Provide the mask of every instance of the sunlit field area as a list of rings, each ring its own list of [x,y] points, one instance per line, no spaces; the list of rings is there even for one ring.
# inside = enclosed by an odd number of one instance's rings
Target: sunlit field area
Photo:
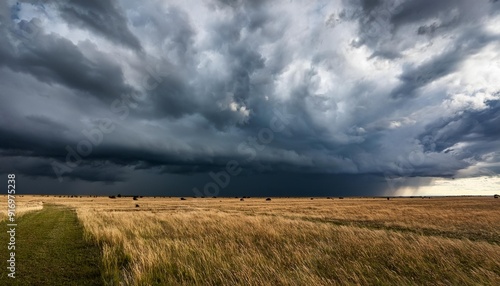
[[[16,213],[17,217],[21,216],[32,211],[40,210],[44,207],[41,198],[42,197],[27,196],[15,196],[16,204]],[[8,201],[5,194],[0,202],[0,209],[2,210],[0,213],[0,221],[4,221],[7,217]]]
[[[272,198],[271,202],[262,198],[198,198],[141,198],[134,200],[130,197],[112,199],[105,197],[25,197],[22,201],[34,203],[43,201],[45,205],[64,205],[75,210],[78,218],[83,226],[85,239],[98,247],[101,252],[100,269],[103,283],[109,285],[344,285],[348,284],[377,285],[500,285],[500,200],[492,198],[394,198],[390,200],[383,198],[313,198]]]

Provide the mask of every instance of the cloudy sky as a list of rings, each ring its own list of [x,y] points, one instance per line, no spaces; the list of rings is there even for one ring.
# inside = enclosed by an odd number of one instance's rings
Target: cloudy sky
[[[492,194],[500,191],[500,148],[500,1],[481,0],[355,1],[239,1],[225,0],[139,1],[39,1],[1,1],[0,6],[0,161],[0,174],[16,173],[19,191],[27,193],[72,193],[170,195],[281,195],[285,196],[340,195]]]

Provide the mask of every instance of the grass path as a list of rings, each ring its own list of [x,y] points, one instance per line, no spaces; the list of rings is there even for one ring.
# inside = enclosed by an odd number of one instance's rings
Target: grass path
[[[83,237],[83,228],[73,210],[64,207],[52,205],[45,205],[43,210],[27,214],[17,219],[16,238],[16,279],[7,277],[7,261],[9,253],[7,249],[8,239],[6,221],[2,221],[2,231],[0,235],[1,272],[0,285],[103,285],[99,268],[100,258],[100,252],[98,248],[86,242]]]

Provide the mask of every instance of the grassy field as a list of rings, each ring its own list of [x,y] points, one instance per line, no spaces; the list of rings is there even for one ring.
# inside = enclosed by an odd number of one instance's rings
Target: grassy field
[[[28,196],[16,196],[16,215],[19,217],[27,213],[34,211],[40,210],[44,207],[41,198],[42,197]],[[0,221],[1,221],[7,218],[7,196],[4,195],[0,201],[0,210],[1,208],[0,217]]]
[[[359,285],[500,285],[500,200],[491,198],[382,199],[378,198],[356,199],[297,198],[293,199],[277,198],[267,201],[262,198],[240,200],[235,198],[213,199],[144,198],[134,201],[130,198],[90,198],[26,197],[27,200],[63,205],[74,209],[83,227],[83,237],[100,249],[100,270],[103,283],[110,285]],[[26,220],[35,212],[25,215]]]
[[[26,213],[17,220],[16,237],[16,279],[7,277],[7,271],[1,271],[0,285],[103,285],[99,268],[101,261],[99,248],[84,240],[83,228],[76,215],[75,211],[61,206],[46,205],[42,210]],[[8,237],[7,232],[0,232],[0,241],[5,242],[5,247],[1,247],[2,261],[2,269],[6,269],[8,256],[7,247]]]

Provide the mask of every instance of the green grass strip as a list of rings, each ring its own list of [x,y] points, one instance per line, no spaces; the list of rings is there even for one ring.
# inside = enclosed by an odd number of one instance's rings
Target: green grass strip
[[[43,210],[27,214],[17,219],[16,236],[16,274],[14,279],[8,277],[8,261],[10,252],[7,248],[9,240],[7,221],[2,221],[2,231],[0,235],[0,252],[2,263],[0,264],[2,268],[0,279],[0,285],[103,285],[99,268],[101,259],[99,248],[84,240],[83,229],[74,210],[59,206],[51,205],[45,205]]]

